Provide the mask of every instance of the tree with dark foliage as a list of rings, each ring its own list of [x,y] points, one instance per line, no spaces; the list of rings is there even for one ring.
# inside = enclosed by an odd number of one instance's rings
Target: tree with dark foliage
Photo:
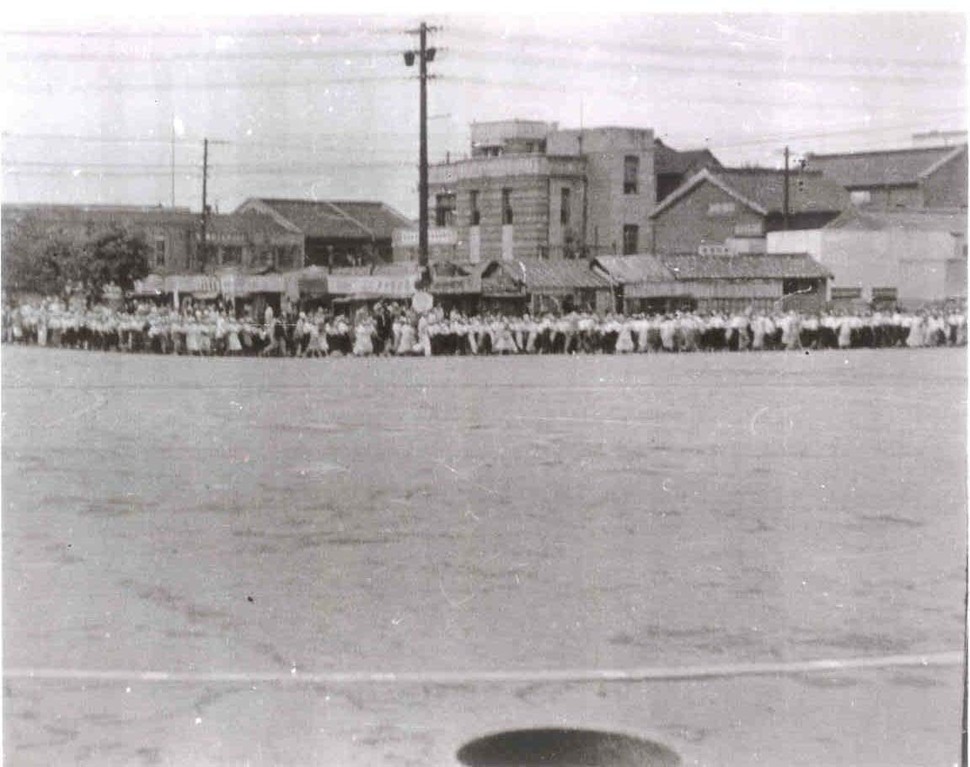
[[[3,247],[3,282],[6,291],[17,293],[36,293],[46,295],[64,294],[79,287],[90,300],[100,300],[105,285],[114,284],[126,291],[131,290],[135,281],[149,274],[149,246],[144,237],[120,227],[114,227],[85,234],[56,229],[33,220],[25,220],[15,224],[11,231],[5,232]]]

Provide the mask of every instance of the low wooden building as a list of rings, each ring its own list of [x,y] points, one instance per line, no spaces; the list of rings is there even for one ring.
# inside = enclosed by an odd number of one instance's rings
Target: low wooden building
[[[510,314],[531,313],[567,313],[573,311],[612,311],[615,307],[610,282],[607,278],[593,270],[591,262],[584,260],[515,259],[491,261],[481,272],[482,294],[481,305],[484,312],[492,311]]]
[[[824,307],[827,299],[827,285],[833,274],[806,254],[745,254],[704,256],[693,254],[678,255],[659,255],[660,261],[674,276],[690,296],[697,310],[734,312],[750,309],[758,311],[817,311]]]
[[[394,230],[413,228],[413,221],[384,203],[372,201],[336,201],[300,199],[251,198],[240,205],[235,213],[258,212],[273,217],[280,225],[302,237],[304,242],[305,260],[302,265],[341,266],[365,265],[392,261],[392,243]]]
[[[626,256],[602,256],[594,260],[593,269],[610,281],[616,300],[617,307],[625,314],[645,313],[656,314],[689,307],[692,302],[689,285],[679,281],[657,256],[649,254]]]

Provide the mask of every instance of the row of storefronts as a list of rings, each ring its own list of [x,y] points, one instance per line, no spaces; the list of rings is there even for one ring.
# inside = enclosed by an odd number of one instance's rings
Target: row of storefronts
[[[784,309],[812,310],[822,307],[828,299],[829,271],[807,255],[746,255],[697,256],[693,255],[604,257],[586,261],[550,261],[539,259],[494,260],[478,263],[440,261],[431,265],[432,281],[429,290],[437,305],[465,313],[562,314],[573,311],[638,313],[668,312],[679,308],[718,311]],[[267,303],[281,309],[292,305],[350,308],[382,299],[409,302],[418,291],[419,272],[416,265],[405,263],[331,269],[315,267],[276,273],[250,274],[228,271],[217,274],[151,275],[137,284],[134,295],[178,303],[188,297],[198,301],[216,300]]]

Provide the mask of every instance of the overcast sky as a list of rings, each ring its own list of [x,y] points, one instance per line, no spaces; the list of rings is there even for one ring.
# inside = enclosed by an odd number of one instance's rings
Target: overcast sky
[[[4,20],[3,202],[172,204],[174,146],[174,204],[201,209],[203,137],[210,138],[209,201],[227,212],[250,196],[381,200],[414,217],[417,211],[418,91],[416,68],[405,67],[401,52],[418,44],[407,32],[422,19],[375,15],[362,16],[246,16],[117,21],[38,21],[9,16]],[[785,144],[795,153],[910,147],[913,132],[967,129],[966,17],[957,13],[881,13],[858,15],[686,15],[516,16],[428,15],[423,19],[441,28],[429,38],[439,52],[430,67],[429,105],[431,161],[468,154],[470,122],[510,118],[554,120],[564,127],[616,125],[650,128],[674,149],[708,147],[726,164],[780,165]]]

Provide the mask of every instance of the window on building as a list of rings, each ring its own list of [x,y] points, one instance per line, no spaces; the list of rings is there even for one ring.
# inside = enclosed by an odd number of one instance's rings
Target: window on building
[[[571,211],[571,190],[568,186],[561,189],[561,207],[560,211],[561,225],[566,226],[570,225]]]
[[[479,206],[479,198],[480,194],[478,190],[472,190],[470,193],[470,201],[469,205],[470,209],[470,215],[469,222],[471,226],[476,226],[480,225],[481,218],[481,214]]]
[[[451,193],[441,193],[436,195],[435,222],[436,226],[440,227],[453,226],[455,213],[456,201],[455,194]]]
[[[635,155],[627,155],[624,159],[624,194],[638,194],[639,156]]]
[[[276,267],[281,268],[289,267],[295,265],[297,249],[290,246],[277,246],[273,248],[273,255]]]
[[[624,225],[623,230],[623,255],[632,255],[638,253],[638,243],[639,227],[636,225]]]
[[[733,215],[736,210],[736,204],[732,201],[726,201],[724,202],[717,202],[711,203],[708,207],[708,216],[726,216]]]
[[[240,264],[242,261],[242,247],[238,245],[224,245],[221,250],[221,262],[224,264]]]
[[[513,210],[511,202],[511,196],[512,190],[508,188],[504,188],[502,191],[502,221],[503,225],[513,225]]]
[[[863,205],[871,202],[871,192],[868,190],[854,190],[850,192],[850,199],[853,205]]]
[[[734,235],[740,237],[762,237],[764,234],[764,224],[762,220],[751,222],[740,222],[734,225]]]
[[[154,257],[153,259],[154,267],[164,267],[166,262],[167,240],[163,237],[157,237],[154,242]]]

